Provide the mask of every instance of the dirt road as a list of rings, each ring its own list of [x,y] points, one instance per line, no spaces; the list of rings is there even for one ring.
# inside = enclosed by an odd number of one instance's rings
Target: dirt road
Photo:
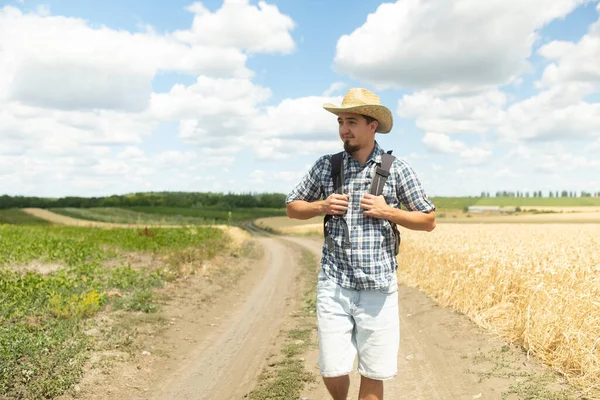
[[[259,238],[266,251],[265,268],[261,277],[255,283],[245,299],[232,310],[223,314],[219,327],[204,337],[202,341],[187,353],[185,359],[179,360],[178,367],[150,389],[148,399],[159,400],[176,399],[180,400],[223,399],[238,399],[247,393],[257,375],[260,371],[280,322],[291,309],[290,287],[297,270],[296,263],[292,251],[280,242],[272,239]]]

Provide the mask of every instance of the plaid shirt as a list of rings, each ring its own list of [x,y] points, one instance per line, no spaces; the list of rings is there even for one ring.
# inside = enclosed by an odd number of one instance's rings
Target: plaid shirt
[[[362,169],[357,160],[344,151],[344,181],[343,192],[350,195],[349,206],[346,214],[333,216],[326,228],[333,241],[334,246],[331,251],[324,242],[321,263],[324,273],[343,287],[356,290],[368,290],[384,288],[388,285],[397,268],[394,235],[389,221],[365,215],[360,205],[363,195],[369,192],[372,178],[384,152],[375,141],[375,148]],[[390,174],[386,182],[382,193],[388,205],[399,208],[401,202],[409,210],[428,212],[435,210],[435,206],[428,198],[416,174],[405,160],[396,158],[390,170]],[[325,199],[335,191],[331,174],[331,155],[326,155],[319,158],[287,197],[286,204],[299,199],[310,202]],[[350,248],[344,246],[345,227],[342,220],[345,220],[350,237]]]

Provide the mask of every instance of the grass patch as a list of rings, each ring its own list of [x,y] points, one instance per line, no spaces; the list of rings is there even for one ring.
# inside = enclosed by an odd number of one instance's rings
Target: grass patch
[[[504,346],[500,349],[491,350],[486,353],[479,353],[473,357],[473,362],[475,366],[484,365],[484,367],[478,370],[466,370],[465,373],[476,374],[479,378],[479,382],[494,378],[507,379],[514,383],[510,385],[509,389],[501,394],[501,400],[512,398],[516,395],[518,399],[529,400],[569,400],[584,399],[588,398],[562,382],[558,375],[548,372],[530,372],[521,369],[519,359],[514,352],[510,352],[510,346]]]
[[[300,356],[312,346],[311,333],[316,327],[314,315],[316,311],[315,295],[317,280],[317,275],[315,271],[316,259],[308,250],[302,250],[300,264],[302,271],[300,277],[304,284],[303,298],[304,300],[302,308],[295,314],[294,327],[289,330],[282,332],[286,340],[280,350],[280,355],[273,355],[271,360],[259,376],[257,387],[244,397],[249,400],[278,400],[297,399],[305,385],[316,381],[315,375],[305,370],[304,361]]]
[[[222,230],[209,228],[182,229],[160,229],[152,236],[140,235],[137,229],[102,229],[71,227],[30,227],[2,225],[0,229],[0,398],[51,398],[61,395],[80,379],[87,352],[94,346],[96,338],[85,333],[94,317],[102,310],[121,310],[125,312],[147,314],[156,312],[160,307],[153,290],[163,286],[170,271],[177,278],[181,262],[200,264],[227,248],[225,236]],[[125,251],[151,254],[164,260],[160,268],[151,268],[144,265],[134,266],[118,262],[107,268],[105,263]],[[61,267],[48,275],[18,267],[31,261],[60,263]],[[114,343],[123,348],[130,346],[133,340],[131,329],[112,328],[107,334],[115,337]],[[179,252],[187,255],[185,259],[178,257]]]
[[[51,223],[47,221],[33,216],[28,214],[23,211],[18,209],[13,208],[11,209],[0,209],[0,224],[22,225],[26,225],[45,226],[51,225]]]

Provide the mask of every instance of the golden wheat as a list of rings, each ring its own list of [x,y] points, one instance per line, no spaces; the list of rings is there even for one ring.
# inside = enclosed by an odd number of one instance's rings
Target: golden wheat
[[[588,393],[600,391],[600,225],[596,224],[439,224],[433,232],[419,232],[402,230],[402,245],[398,275],[403,283],[422,288],[443,306],[449,306],[464,313],[479,325],[504,336],[509,340],[518,344]]]

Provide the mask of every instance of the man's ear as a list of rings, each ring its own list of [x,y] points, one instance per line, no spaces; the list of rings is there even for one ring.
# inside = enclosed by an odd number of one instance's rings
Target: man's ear
[[[380,123],[376,120],[372,122],[374,125],[374,127],[373,132],[375,133],[377,128],[379,124]]]

